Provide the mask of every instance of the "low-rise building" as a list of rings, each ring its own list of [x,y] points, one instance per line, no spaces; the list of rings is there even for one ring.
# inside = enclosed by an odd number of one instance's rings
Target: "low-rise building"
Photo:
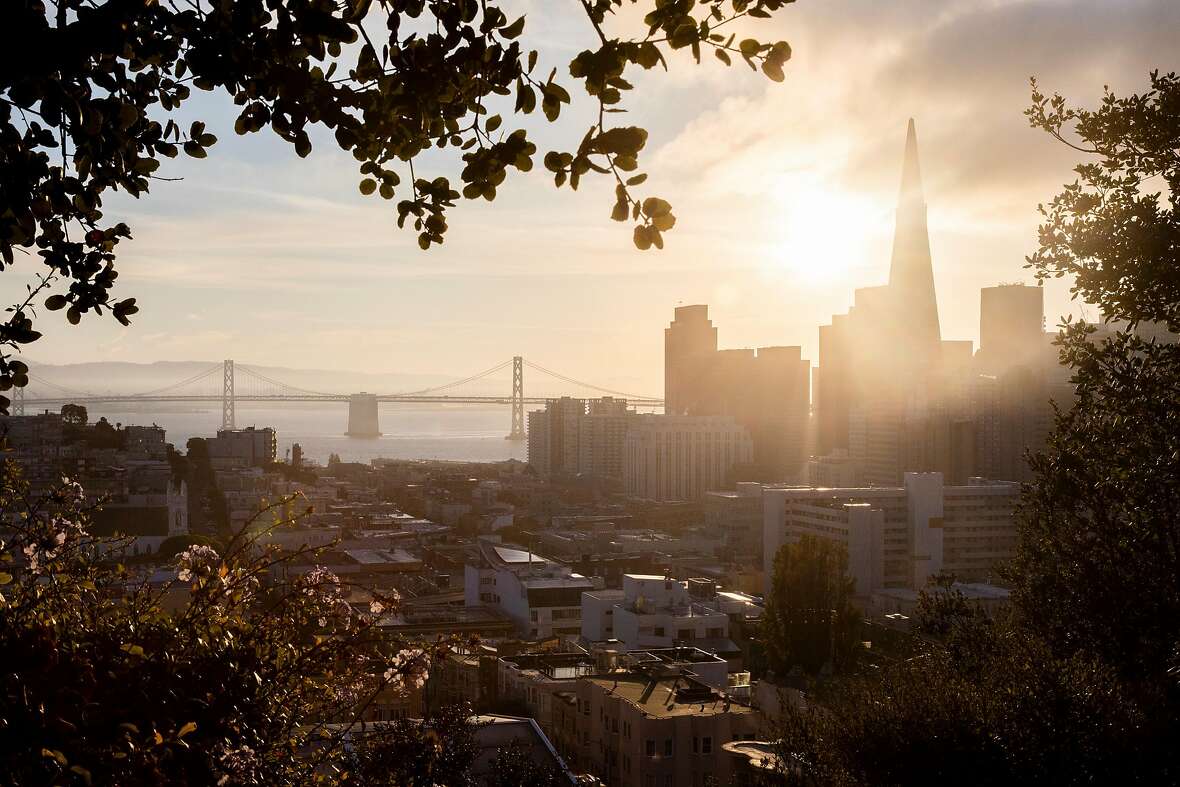
[[[729,639],[731,618],[760,618],[763,607],[755,598],[743,593],[718,591],[714,582],[701,579],[677,580],[666,576],[628,574],[623,576],[623,587],[618,590],[597,590],[584,593],[582,599],[582,640],[587,643],[602,642],[609,639],[617,640],[621,650],[628,651],[694,645],[710,652],[730,654],[741,652]]]
[[[577,680],[576,731],[580,744],[576,767],[589,770],[609,784],[630,787],[719,787],[730,783],[734,763],[722,745],[731,741],[757,739],[761,724],[759,714],[722,691],[713,688],[681,668],[654,664]]]
[[[480,541],[478,565],[465,565],[465,604],[469,606],[486,605],[501,611],[514,621],[520,636],[533,640],[559,636],[578,636],[581,632],[581,594],[595,587],[591,580],[566,566],[522,548],[485,541]]]

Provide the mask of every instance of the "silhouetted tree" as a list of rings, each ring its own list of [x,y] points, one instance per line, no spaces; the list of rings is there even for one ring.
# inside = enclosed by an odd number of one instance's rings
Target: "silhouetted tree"
[[[25,386],[28,368],[10,354],[35,339],[33,306],[60,277],[69,287],[43,300],[47,310],[65,309],[70,323],[106,308],[124,325],[137,310],[134,297],[113,301],[115,247],[132,234],[129,225],[103,218],[103,200],[112,189],[142,197],[159,176],[161,160],[181,153],[202,159],[218,139],[187,105],[192,90],[222,91],[241,107],[234,130],[241,135],[269,128],[304,158],[311,153],[310,130],[321,125],[358,163],[360,192],[396,201],[399,226],[411,221],[422,249],[443,241],[447,211],[460,198],[493,200],[511,168],[529,171],[537,149],[524,126],[510,129],[512,119],[540,111],[548,122],[555,121],[572,96],[557,80],[557,68],[539,67],[540,54],[521,45],[526,18],[509,19],[501,4],[471,0],[259,0],[168,2],[120,0],[11,0],[0,11],[0,266],[13,265],[17,249],[36,248],[47,270],[0,326],[0,387]],[[634,242],[639,248],[662,247],[662,234],[676,223],[668,202],[633,194],[646,177],[635,170],[648,133],[640,127],[607,125],[632,85],[624,76],[628,69],[662,66],[668,49],[710,50],[726,65],[733,55],[780,81],[790,46],[737,38],[726,24],[769,17],[789,0],[705,0],[699,3],[625,0],[587,0],[569,7],[584,15],[596,43],[568,61],[568,75],[582,84],[596,118],[573,149],[547,151],[542,160],[557,184],[577,188],[581,177],[593,171],[616,181],[613,220],[634,222]],[[453,149],[461,183],[423,174],[420,154],[432,149]],[[631,19],[633,4],[647,11],[630,36],[615,34],[606,19],[621,7]]]
[[[422,719],[404,719],[366,724],[354,733],[351,752],[346,762],[348,775],[342,781],[342,785],[362,787],[469,787],[474,785],[469,772],[479,752],[474,739],[479,726],[473,719],[470,706],[462,703],[442,707],[439,711]]]
[[[1029,116],[1034,124],[1090,156],[1076,171],[1080,177],[1042,210],[1041,247],[1028,261],[1039,277],[1069,276],[1074,296],[1099,305],[1116,333],[1099,339],[1092,324],[1069,322],[1058,340],[1062,361],[1072,369],[1077,401],[1071,409],[1058,413],[1049,448],[1031,458],[1036,477],[1024,497],[1019,557],[1016,564],[1017,600],[1031,625],[1060,651],[1094,653],[1132,680],[1175,688],[1168,667],[1175,667],[1180,637],[1180,388],[1180,343],[1142,338],[1144,327],[1180,332],[1180,77],[1153,75],[1149,93],[1120,98],[1108,92],[1096,111],[1071,108],[1058,96],[1047,98],[1036,90]],[[1077,138],[1064,136],[1072,124]]]
[[[88,412],[85,406],[70,403],[63,405],[61,409],[62,423],[71,426],[85,426],[88,422]]]
[[[570,784],[555,765],[536,761],[529,750],[515,741],[498,751],[491,765],[491,773],[482,783],[488,787],[556,787]]]
[[[796,543],[785,544],[775,556],[772,583],[767,598],[762,627],[769,667],[782,677],[797,669],[814,676],[826,665],[845,667],[853,657],[858,614],[851,601],[855,583],[847,576],[847,551],[840,543],[805,535]]]

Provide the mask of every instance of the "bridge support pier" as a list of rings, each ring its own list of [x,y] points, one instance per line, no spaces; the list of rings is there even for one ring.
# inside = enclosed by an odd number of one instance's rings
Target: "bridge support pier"
[[[510,432],[506,439],[516,441],[524,440],[526,436],[524,420],[523,385],[523,360],[521,356],[513,356],[513,372],[511,406],[511,427]]]
[[[365,392],[349,395],[349,414],[347,435],[354,437],[373,437],[380,436],[377,395]]]

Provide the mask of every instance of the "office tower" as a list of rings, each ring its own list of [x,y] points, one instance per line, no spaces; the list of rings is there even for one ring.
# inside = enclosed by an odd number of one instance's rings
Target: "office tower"
[[[935,291],[915,128],[912,119],[908,124],[888,285],[856,289],[849,313],[834,316],[830,325],[820,327],[819,397],[816,405],[818,450],[822,456],[844,450],[869,484],[899,484],[904,470],[934,468],[907,466],[911,461],[928,462],[913,446],[929,443],[925,436],[912,434],[912,429],[924,429],[932,409],[944,407],[939,397],[949,388],[943,374],[949,358],[956,362],[964,355],[964,347],[942,343]],[[915,416],[915,402],[920,402],[920,417]]]
[[[795,478],[802,474],[810,410],[810,363],[802,358],[799,346],[778,347],[718,349],[717,330],[707,316],[707,306],[677,307],[674,321],[665,332],[666,415],[731,416],[748,431],[753,442],[755,474],[766,481],[781,481]]]
[[[761,478],[772,482],[794,480],[802,476],[806,453],[806,440],[810,409],[810,362],[801,356],[801,348],[797,346],[759,347],[755,360],[753,384],[750,388],[753,400],[753,415],[746,424],[753,442],[754,460]]]
[[[909,354],[919,361],[935,359],[941,337],[927,226],[927,210],[922,189],[915,124],[912,117],[908,123],[901,185],[897,209],[894,242],[888,286],[899,305],[898,323],[899,333]]]
[[[751,463],[753,456],[753,447],[748,432],[731,416],[671,416],[637,415],[627,431],[624,450],[624,489],[629,497],[660,501],[678,501],[697,500],[707,491],[724,488],[731,484],[734,466]]]
[[[711,362],[717,350],[717,329],[708,317],[708,305],[689,305],[675,308],[673,321],[665,331],[665,413],[671,415],[693,414],[699,410],[703,399],[707,399]]]
[[[1043,358],[1044,335],[1043,302],[1043,287],[1018,284],[1005,284],[982,288],[980,292],[980,347],[977,359],[981,372],[996,374],[1015,366],[1041,362]]]
[[[980,292],[980,323],[981,345],[976,357],[972,391],[977,471],[992,478],[1020,481],[1031,480],[1031,471],[1027,462],[1027,453],[1043,447],[1052,427],[1053,414],[1051,400],[1055,395],[1065,405],[1069,391],[1056,389],[1062,374],[1056,352],[1043,328],[1043,291],[1041,287],[1009,284],[983,288]]]

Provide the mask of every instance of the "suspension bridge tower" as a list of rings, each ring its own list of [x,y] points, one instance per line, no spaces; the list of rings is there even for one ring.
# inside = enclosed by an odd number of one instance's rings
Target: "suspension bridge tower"
[[[229,430],[235,429],[235,402],[234,383],[235,379],[234,368],[234,360],[223,360],[222,422],[222,429]]]
[[[517,441],[524,440],[526,436],[524,423],[523,360],[522,356],[513,356],[513,363],[511,406],[511,426],[510,433],[506,439]]]

